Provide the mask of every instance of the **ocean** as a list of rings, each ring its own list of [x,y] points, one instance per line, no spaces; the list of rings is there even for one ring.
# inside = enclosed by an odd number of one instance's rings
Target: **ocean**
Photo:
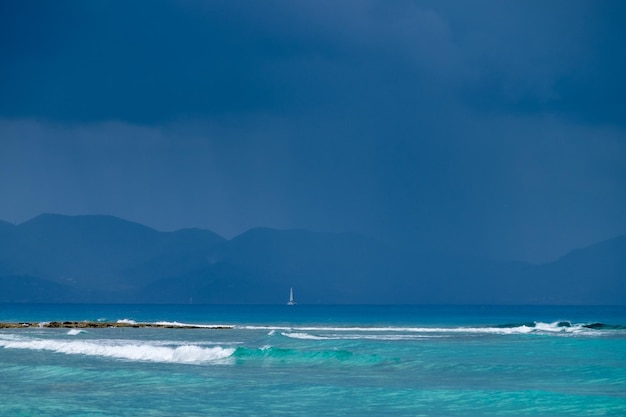
[[[0,322],[22,322],[79,321],[168,324],[171,328],[142,328],[122,327],[83,329],[32,327],[0,330],[0,416],[297,416],[626,416],[626,307],[464,306],[403,306],[239,305],[64,305],[4,304],[0,306]]]

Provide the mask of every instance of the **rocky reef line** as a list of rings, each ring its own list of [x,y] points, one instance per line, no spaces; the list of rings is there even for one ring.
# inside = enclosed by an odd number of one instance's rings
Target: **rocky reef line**
[[[33,328],[77,328],[81,329],[88,328],[148,328],[193,329],[202,329],[217,330],[232,329],[232,326],[225,326],[221,325],[211,326],[182,325],[172,324],[148,323],[111,322],[83,321],[53,321],[51,322],[0,322],[0,329]]]

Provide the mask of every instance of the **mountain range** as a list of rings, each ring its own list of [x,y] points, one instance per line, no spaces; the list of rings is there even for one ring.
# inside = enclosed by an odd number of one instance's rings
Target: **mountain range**
[[[556,261],[540,265],[517,262],[500,262],[479,258],[417,251],[389,246],[369,237],[347,233],[320,233],[303,230],[278,230],[257,227],[229,240],[207,230],[185,229],[172,232],[163,232],[112,216],[44,214],[17,226],[0,220],[0,302],[157,303],[220,303],[224,304],[253,303],[266,304],[285,303],[291,286],[299,303],[312,304],[626,304],[626,235],[572,251]]]

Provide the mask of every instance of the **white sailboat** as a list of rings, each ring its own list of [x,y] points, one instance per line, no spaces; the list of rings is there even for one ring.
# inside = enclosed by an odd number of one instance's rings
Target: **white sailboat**
[[[293,294],[293,288],[290,288],[290,295],[289,300],[287,304],[288,305],[296,305],[296,302],[294,301]]]

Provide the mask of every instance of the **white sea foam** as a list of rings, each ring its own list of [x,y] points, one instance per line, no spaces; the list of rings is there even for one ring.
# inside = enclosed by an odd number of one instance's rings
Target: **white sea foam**
[[[21,338],[16,339],[2,337],[0,341],[0,347],[11,349],[43,350],[72,355],[81,355],[114,358],[135,361],[194,364],[209,363],[222,363],[234,353],[235,348],[223,348],[219,346],[205,347],[190,344],[175,346],[160,346],[138,341],[112,340],[67,341],[69,340]]]
[[[77,335],[81,333],[86,333],[86,331],[85,330],[77,329],[71,329],[66,333],[69,335]]]
[[[188,324],[175,321],[172,322],[168,321],[159,321],[157,322],[153,323],[157,325],[168,326],[181,327],[188,326],[192,326]]]
[[[564,326],[562,321],[550,323],[538,322],[516,326],[492,326],[478,327],[474,326],[462,327],[416,327],[400,326],[366,327],[349,326],[343,327],[335,326],[331,327],[325,326],[273,326],[251,325],[197,324],[193,324],[175,321],[158,321],[153,324],[164,326],[205,328],[228,327],[244,330],[266,330],[270,336],[276,331],[297,333],[302,332],[362,332],[379,333],[383,332],[398,333],[418,333],[427,334],[448,333],[457,334],[461,333],[474,334],[498,334],[502,335],[538,333],[543,334],[595,334],[597,330],[586,328],[584,324],[569,324]],[[136,321],[129,319],[120,319],[117,323],[136,324]]]
[[[286,337],[297,339],[312,340],[369,340],[394,341],[438,338],[449,337],[445,335],[431,335],[409,334],[336,334],[313,335],[308,333],[294,332],[282,332],[281,334]]]
[[[153,323],[156,325],[163,326],[182,327],[205,328],[210,328],[208,329],[219,327],[231,327],[230,325],[216,324],[195,324],[185,323],[174,321],[173,322],[167,321],[160,321]]]
[[[582,324],[569,324],[566,326],[561,325],[562,322],[545,323],[541,322],[536,322],[534,329],[539,332],[546,332],[555,333],[553,332],[562,333],[581,333],[585,332],[589,333],[598,332],[594,330],[587,328]]]
[[[252,330],[269,330],[268,336],[279,330],[285,336],[295,338],[321,339],[328,338],[358,338],[362,339],[371,338],[381,339],[381,337],[367,336],[367,334],[386,333],[393,334],[402,333],[428,335],[428,336],[452,334],[489,334],[498,335],[543,334],[566,335],[570,334],[585,335],[597,335],[599,331],[587,327],[583,324],[573,324],[561,322],[546,323],[542,322],[536,322],[528,324],[478,327],[474,326],[462,327],[409,327],[405,326],[361,327],[295,326],[291,327],[281,326],[235,326],[239,329]],[[333,335],[319,334],[310,334],[309,332],[317,333],[322,332],[333,332]],[[351,332],[356,334],[348,336],[342,332]]]
[[[293,328],[291,327],[279,326],[271,326],[251,325],[237,325],[233,326],[235,329],[250,330],[267,330],[274,331],[289,330]]]
[[[292,338],[300,339],[317,340],[323,340],[330,339],[329,337],[319,336],[312,335],[307,333],[295,332],[297,333],[282,332],[281,334],[284,336]]]

